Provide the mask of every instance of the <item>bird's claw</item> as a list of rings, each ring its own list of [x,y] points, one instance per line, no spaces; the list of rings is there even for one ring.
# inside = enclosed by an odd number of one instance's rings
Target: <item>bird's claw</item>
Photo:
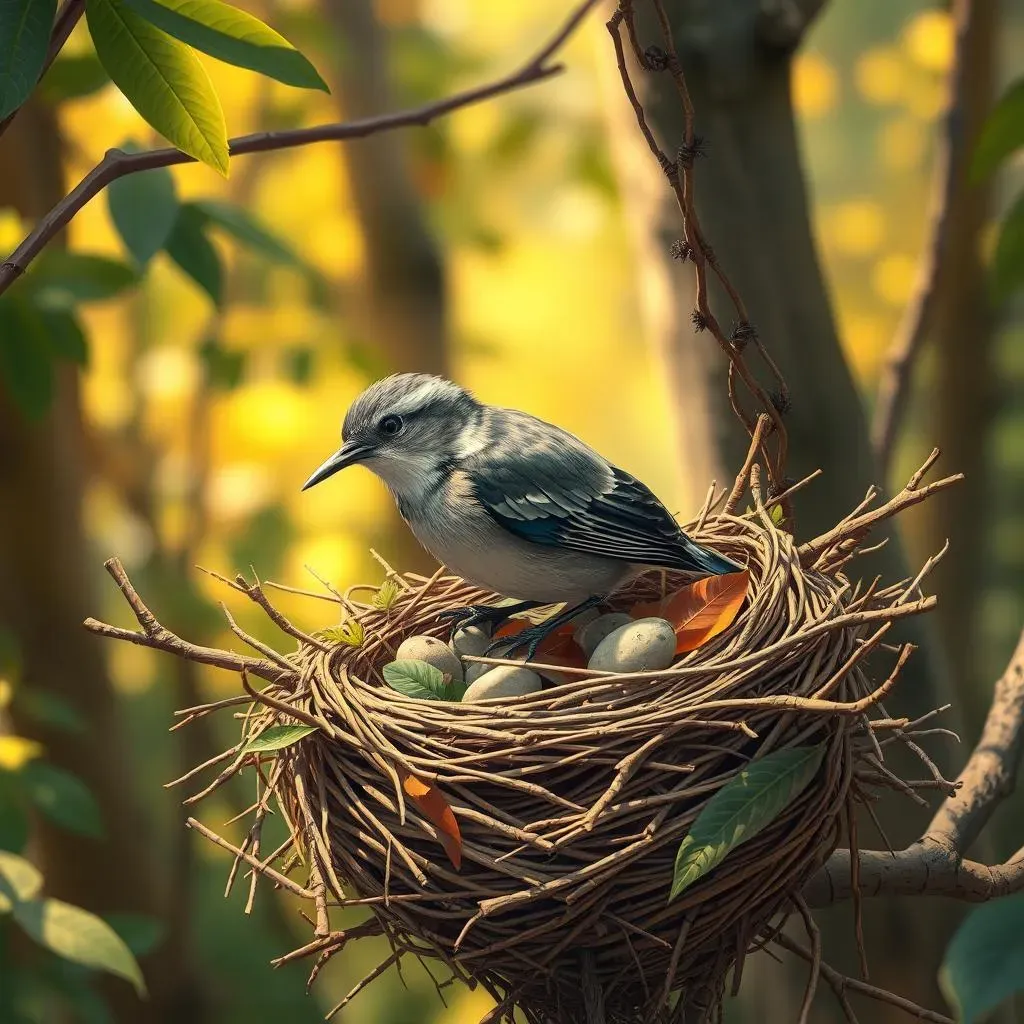
[[[541,643],[557,626],[551,627],[544,623],[535,626],[529,627],[514,635],[498,638],[489,645],[485,652],[486,657],[497,656],[508,658],[525,648],[525,661],[532,661]]]

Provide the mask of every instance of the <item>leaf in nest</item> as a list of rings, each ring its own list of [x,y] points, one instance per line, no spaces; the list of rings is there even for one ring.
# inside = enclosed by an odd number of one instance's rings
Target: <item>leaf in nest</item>
[[[669,902],[720,863],[730,851],[750,840],[771,823],[809,784],[817,772],[824,754],[824,745],[780,749],[750,763],[717,791],[701,811],[678,850]]]
[[[343,644],[357,648],[361,646],[365,638],[365,630],[361,623],[354,621],[349,621],[338,626],[319,631],[314,636],[330,643]]]
[[[403,788],[406,794],[413,799],[423,814],[438,830],[440,839],[451,862],[456,869],[460,870],[462,855],[462,840],[458,824],[450,805],[436,786],[426,783],[407,773],[403,779]]]
[[[247,743],[243,749],[242,753],[276,751],[292,745],[306,736],[317,731],[317,727],[306,724],[272,726]]]
[[[638,604],[629,612],[633,618],[658,617],[666,619],[673,625],[677,637],[676,654],[693,651],[723,631],[733,622],[746,596],[749,582],[748,569],[735,573],[706,577],[659,601]]]
[[[465,683],[453,680],[434,666],[416,659],[402,659],[384,666],[383,675],[386,682],[395,690],[407,696],[420,699],[450,702],[460,702],[467,688]]]
[[[380,586],[373,598],[373,606],[382,610],[388,610],[397,598],[401,589],[399,585],[392,579],[386,579]]]

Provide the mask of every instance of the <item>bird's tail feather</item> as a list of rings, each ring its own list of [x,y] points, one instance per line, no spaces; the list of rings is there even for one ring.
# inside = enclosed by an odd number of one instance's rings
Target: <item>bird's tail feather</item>
[[[707,548],[701,546],[687,539],[687,554],[692,566],[684,567],[693,571],[699,571],[711,575],[723,575],[740,571],[742,567],[724,556]]]

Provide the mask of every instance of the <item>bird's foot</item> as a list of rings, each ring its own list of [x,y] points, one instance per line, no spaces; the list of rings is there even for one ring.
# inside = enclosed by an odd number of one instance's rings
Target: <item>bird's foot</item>
[[[526,601],[516,604],[500,606],[482,605],[472,605],[440,612],[439,618],[451,620],[451,631],[453,636],[458,630],[478,625],[488,625],[493,629],[515,614],[538,606],[537,602]]]
[[[536,625],[530,626],[512,636],[499,638],[490,645],[485,653],[488,657],[500,650],[502,657],[509,658],[515,653],[525,649],[525,661],[532,661],[539,647],[548,636],[583,612],[598,605],[603,598],[594,596]]]

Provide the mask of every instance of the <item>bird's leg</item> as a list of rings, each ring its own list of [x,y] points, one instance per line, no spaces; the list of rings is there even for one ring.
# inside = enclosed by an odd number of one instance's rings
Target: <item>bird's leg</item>
[[[501,649],[503,657],[508,657],[516,651],[526,648],[526,661],[532,660],[539,646],[547,636],[585,611],[597,606],[604,598],[600,596],[592,596],[539,624],[525,629],[512,637],[501,638],[490,645],[486,652],[488,656],[494,651]]]
[[[452,635],[460,629],[476,625],[487,624],[494,628],[512,616],[540,606],[542,602],[530,601],[523,601],[513,604],[500,606],[482,605],[472,605],[456,609],[447,610],[440,613],[439,618],[449,618],[452,622]]]

